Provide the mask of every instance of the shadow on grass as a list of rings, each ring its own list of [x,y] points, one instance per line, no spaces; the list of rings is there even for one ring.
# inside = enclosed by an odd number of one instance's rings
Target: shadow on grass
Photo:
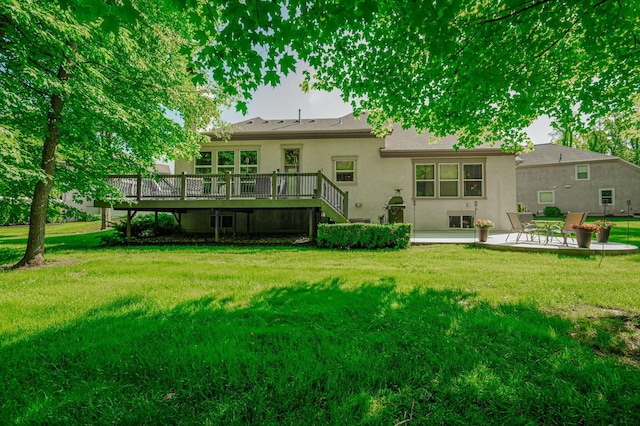
[[[640,371],[594,355],[591,350],[569,337],[573,325],[557,318],[548,318],[527,305],[491,307],[464,293],[447,291],[397,293],[392,279],[354,289],[344,289],[336,279],[314,284],[301,282],[287,288],[265,292],[246,306],[234,307],[232,301],[204,297],[162,312],[147,306],[142,298],[123,299],[95,310],[71,325],[0,346],[4,402],[0,403],[0,421],[35,424],[392,424],[411,420],[419,424],[640,424]]]
[[[66,235],[45,237],[45,260],[47,254],[51,254],[64,251],[75,250],[85,251],[101,247],[101,236],[105,235],[104,231],[99,232],[83,233]],[[27,237],[21,238],[12,237],[3,239],[0,243],[0,265],[16,263],[23,257],[27,243]]]

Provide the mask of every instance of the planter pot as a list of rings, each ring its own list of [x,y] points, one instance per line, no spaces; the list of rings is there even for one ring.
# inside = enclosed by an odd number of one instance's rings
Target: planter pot
[[[607,243],[609,239],[611,228],[600,228],[596,231],[597,241],[597,242],[602,243]]]
[[[590,246],[593,235],[593,231],[578,228],[578,229],[573,230],[575,231],[576,239],[578,247],[583,248],[589,248]]]
[[[491,228],[477,228],[477,230],[478,238],[479,242],[486,242],[488,238],[489,230]]]

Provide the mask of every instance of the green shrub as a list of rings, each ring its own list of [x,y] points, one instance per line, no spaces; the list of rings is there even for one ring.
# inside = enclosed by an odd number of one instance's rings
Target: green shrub
[[[412,224],[391,224],[387,225],[358,223],[356,224],[319,224],[317,243],[319,247],[347,249],[356,248],[370,249],[391,248],[405,248],[409,246]]]
[[[561,211],[558,207],[554,206],[546,206],[543,211],[545,217],[559,217],[563,216]]]
[[[134,218],[131,222],[131,238],[139,238],[157,235],[170,235],[174,233],[176,229],[176,224],[173,215],[166,213],[160,213],[158,216],[158,220],[157,233],[154,228],[155,220],[155,215],[151,214],[141,215]],[[115,230],[115,240],[122,239],[122,240],[126,239],[127,225],[125,220],[117,222],[111,224]]]
[[[520,202],[518,202],[517,205],[517,212],[526,212],[528,211],[527,206]]]

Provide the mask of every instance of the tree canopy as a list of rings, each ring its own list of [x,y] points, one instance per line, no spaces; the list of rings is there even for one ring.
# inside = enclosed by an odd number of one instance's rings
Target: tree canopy
[[[554,123],[553,142],[558,144],[616,156],[640,166],[640,94],[636,99],[636,108],[630,112],[612,112],[597,119],[592,125],[575,127],[565,126],[560,123]]]
[[[524,129],[540,116],[546,114],[562,123],[577,121],[576,116],[595,120],[613,111],[632,111],[633,97],[640,89],[639,60],[640,3],[636,1],[607,0],[451,0],[440,2],[418,2],[411,0],[356,0],[352,2],[329,0],[306,1],[290,0],[283,3],[256,1],[229,2],[217,10],[212,22],[196,24],[203,29],[198,57],[201,64],[213,70],[216,80],[231,77],[243,82],[237,89],[246,97],[261,83],[277,85],[279,71],[286,72],[294,66],[293,53],[318,71],[304,83],[320,89],[339,89],[356,110],[367,109],[376,128],[383,129],[389,120],[439,135],[458,134],[462,144],[471,147],[486,141],[515,146],[527,140]]]
[[[109,190],[101,179],[108,173],[142,170],[160,156],[190,156],[197,152],[198,129],[217,121],[220,104],[237,97],[240,111],[260,84],[278,85],[281,76],[294,70],[299,60],[310,64],[317,72],[308,74],[303,86],[326,90],[339,89],[356,110],[367,109],[371,124],[382,133],[390,121],[439,135],[458,134],[461,145],[472,147],[484,142],[498,142],[507,147],[519,147],[528,140],[523,129],[544,113],[568,127],[586,118],[594,122],[612,112],[629,115],[634,113],[633,95],[640,93],[639,50],[640,2],[628,0],[449,0],[429,2],[410,0],[287,0],[283,2],[263,0],[0,0],[0,173],[7,177],[0,182],[0,193],[16,196],[33,194],[32,227],[44,233],[44,221],[35,220],[33,209],[45,202],[54,185],[92,197],[104,196]],[[180,126],[166,116],[166,110],[177,110],[186,125]]]

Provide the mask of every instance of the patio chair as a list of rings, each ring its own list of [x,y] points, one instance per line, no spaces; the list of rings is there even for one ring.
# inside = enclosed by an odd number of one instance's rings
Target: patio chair
[[[272,189],[271,180],[271,176],[257,176],[255,179],[255,194],[257,198],[267,198],[271,196]]]
[[[204,192],[204,180],[201,178],[186,178],[186,196],[191,197],[199,197],[203,196]]]
[[[161,195],[161,189],[159,184],[153,179],[148,178],[144,178],[141,182],[141,195],[144,197],[156,197]]]
[[[538,233],[539,230],[535,223],[523,224],[520,219],[520,218],[516,212],[507,212],[511,225],[511,229],[509,232],[505,241],[508,241],[509,237],[512,233],[516,233],[516,243],[518,243],[520,238],[524,235],[527,241],[533,241],[536,236],[538,237],[538,242],[540,242],[540,237]]]
[[[575,234],[575,230],[573,229],[573,225],[582,225],[586,219],[587,213],[585,212],[579,212],[575,213],[568,213],[565,219],[563,226],[561,228],[558,224],[550,229],[554,234],[558,234],[557,237],[558,239],[560,235],[563,237],[563,245],[565,246],[569,245],[567,241],[570,236],[573,239],[570,234]]]
[[[521,222],[524,227],[528,224],[534,224],[535,226],[534,219],[534,214],[531,212],[522,212],[518,214]]]
[[[288,185],[287,179],[283,177],[278,178],[277,187],[277,193],[278,197],[284,197],[287,195]]]

